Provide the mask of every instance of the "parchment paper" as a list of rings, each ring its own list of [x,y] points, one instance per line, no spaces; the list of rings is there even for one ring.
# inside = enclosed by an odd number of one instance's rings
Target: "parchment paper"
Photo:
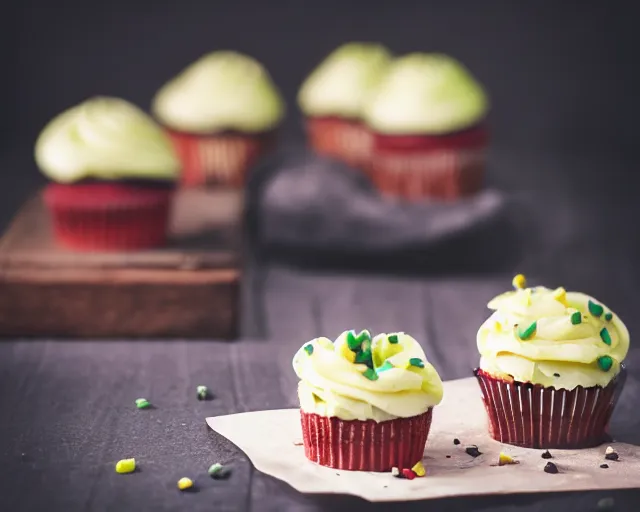
[[[434,411],[433,422],[423,461],[428,476],[411,480],[395,478],[388,473],[350,472],[322,467],[305,459],[298,410],[291,409],[255,412],[208,418],[207,422],[212,429],[227,438],[244,451],[257,469],[284,481],[302,493],[330,493],[355,495],[373,502],[420,500],[455,496],[631,488],[640,486],[640,447],[617,442],[608,443],[619,453],[619,462],[605,460],[604,453],[607,445],[585,450],[550,450],[560,473],[548,474],[542,470],[548,461],[541,458],[542,450],[524,449],[501,444],[490,439],[486,432],[486,420],[476,380],[472,378],[445,382],[445,399]],[[497,466],[499,451],[512,455],[520,464]],[[464,448],[475,443],[483,454],[475,459],[467,454]],[[454,445],[453,438],[460,439],[461,445]],[[598,467],[604,463],[608,464],[608,470]]]

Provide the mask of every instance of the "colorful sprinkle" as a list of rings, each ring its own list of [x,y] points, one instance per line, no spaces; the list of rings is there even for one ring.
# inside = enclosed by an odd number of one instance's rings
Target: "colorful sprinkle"
[[[398,467],[392,467],[391,472],[392,476],[397,477],[401,477],[401,473]]]
[[[523,330],[518,327],[517,332],[518,337],[522,340],[526,340],[530,339],[535,335],[537,327],[537,322],[535,321],[528,326],[528,327]]]
[[[599,467],[603,469],[607,469],[609,468],[608,464],[604,463],[605,464],[601,464]]]
[[[516,464],[520,463],[514,459],[509,455],[502,452],[500,452],[499,457],[498,465],[500,466]]]
[[[412,480],[416,478],[416,475],[411,469],[405,468],[403,469],[402,470],[402,474],[405,479]]]
[[[115,467],[115,471],[120,474],[125,474],[133,472],[136,468],[136,462],[134,458],[128,459],[122,459],[117,462]]]
[[[555,300],[561,303],[566,307],[567,306],[566,295],[566,291],[564,288],[560,287],[555,290],[554,291],[552,295]]]
[[[611,345],[612,342],[610,334],[606,327],[600,331],[600,336],[603,342],[608,345]]]
[[[598,366],[599,366],[602,371],[607,372],[612,368],[613,362],[612,358],[609,356],[601,356],[597,361]]]
[[[350,349],[347,344],[343,344],[339,345],[340,349],[340,353],[345,359],[351,363],[355,363],[355,356],[356,356],[355,352]]]
[[[605,455],[611,454],[615,452],[615,451],[612,446],[607,446],[605,450]]]
[[[559,472],[557,467],[554,463],[550,462],[546,462],[548,463],[544,466],[544,472],[551,474],[556,474]]]
[[[545,459],[549,459],[553,458],[552,454],[547,450],[546,451],[542,453],[541,458]]]
[[[312,344],[310,343],[304,346],[304,348],[305,352],[309,355],[312,355],[314,351],[314,348]]]
[[[394,368],[393,364],[388,361],[385,361],[376,371],[379,373],[389,370]]]
[[[582,323],[582,314],[578,311],[577,311],[573,313],[570,318],[573,325],[578,325]]]
[[[419,358],[410,358],[409,361],[409,365],[412,366],[419,368],[424,368],[424,362]]]
[[[371,368],[367,368],[362,374],[364,377],[372,381],[374,381],[378,379],[378,375],[375,370]]]
[[[454,438],[453,443],[455,445],[460,445],[461,443],[461,442],[458,438]]]
[[[399,342],[398,335],[394,334],[393,335],[389,335],[387,339],[388,339],[388,342],[392,344],[396,344]]]
[[[499,333],[500,332],[502,332],[502,325],[499,321],[495,321],[494,324],[494,330]]]
[[[206,400],[208,397],[208,389],[207,387],[203,385],[199,385],[198,387],[197,385],[197,398],[200,400]]]
[[[480,452],[477,445],[472,445],[470,446],[465,448],[465,452],[469,455],[475,458],[483,454]]]
[[[355,363],[362,364],[366,364],[369,368],[373,368],[372,353],[371,348],[364,350],[360,351],[355,354]]]
[[[613,317],[613,314],[610,312],[609,312],[605,314],[604,317],[606,321],[611,321]]]
[[[421,461],[418,461],[411,469],[416,476],[419,477],[423,477],[426,475],[426,471]]]
[[[609,446],[606,450],[605,453],[605,459],[608,460],[612,461],[616,461],[620,458],[618,454],[613,448]]]
[[[604,309],[601,305],[589,300],[588,303],[588,308],[590,313],[595,317],[600,317],[603,313]]]
[[[513,278],[512,283],[513,287],[516,289],[524,289],[526,286],[526,279],[524,275],[522,274],[518,274]]]
[[[147,399],[143,398],[139,398],[135,400],[136,407],[139,409],[143,409],[148,408],[152,405],[151,404]]]
[[[193,487],[193,482],[190,478],[184,477],[179,480],[178,479],[177,485],[178,489],[182,490],[186,490]]]
[[[358,335],[355,335],[353,330],[347,332],[347,344],[351,350],[355,350],[359,349],[364,341],[371,341],[371,336],[369,331],[365,329],[361,331]]]
[[[208,474],[213,478],[218,480],[227,478],[231,473],[231,468],[226,467],[219,463],[215,463],[208,468]]]

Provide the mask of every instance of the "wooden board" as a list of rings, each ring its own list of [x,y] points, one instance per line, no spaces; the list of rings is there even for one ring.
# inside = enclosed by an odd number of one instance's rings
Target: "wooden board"
[[[167,248],[130,253],[77,253],[58,246],[53,238],[48,214],[39,193],[24,205],[0,241],[0,337],[124,337],[235,338],[238,332],[242,241],[243,194],[238,191],[183,190],[177,193],[170,226],[170,242]]]

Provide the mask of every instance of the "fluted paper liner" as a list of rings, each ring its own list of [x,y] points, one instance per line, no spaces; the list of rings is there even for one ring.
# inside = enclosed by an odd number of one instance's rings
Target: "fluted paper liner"
[[[611,443],[620,456],[619,462],[604,460],[605,445],[581,450],[552,450],[553,461],[559,468],[559,474],[547,474],[542,470],[547,461],[541,458],[542,451],[501,444],[491,439],[487,432],[487,419],[476,378],[444,382],[444,401],[433,410],[433,419],[423,461],[428,473],[426,477],[409,480],[393,478],[390,473],[346,471],[321,466],[308,460],[304,454],[299,409],[251,412],[206,419],[211,428],[238,446],[248,457],[256,469],[281,480],[303,493],[346,494],[358,496],[373,502],[421,500],[457,496],[634,488],[640,486],[640,447],[619,442]],[[504,451],[520,462],[516,465],[497,466],[499,451]],[[465,447],[476,443],[483,454],[475,459],[465,453]],[[461,440],[459,447],[453,444],[454,437]],[[605,461],[610,469],[598,468]]]
[[[317,153],[335,158],[355,167],[366,166],[370,160],[372,145],[372,136],[368,129],[360,122],[336,117],[311,117],[306,120],[306,130],[309,143]]]

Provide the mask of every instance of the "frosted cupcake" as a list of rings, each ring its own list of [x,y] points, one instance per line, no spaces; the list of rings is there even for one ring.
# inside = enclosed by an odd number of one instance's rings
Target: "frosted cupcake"
[[[447,55],[413,53],[396,60],[374,95],[367,104],[364,117],[373,134],[372,159],[370,169],[373,181],[381,192],[390,196],[414,200],[426,198],[452,199],[473,194],[481,188],[484,174],[487,133],[485,118],[488,108],[488,100],[482,88],[460,63]]]
[[[153,101],[153,113],[167,129],[182,161],[182,182],[187,186],[214,185],[240,187],[245,184],[248,170],[274,145],[276,130],[284,115],[284,103],[269,75],[262,65],[253,58],[231,51],[218,51],[203,56],[160,89]]]
[[[61,244],[79,250],[134,250],[155,247],[165,244],[171,201],[179,168],[179,162],[168,139],[161,129],[149,116],[133,105],[121,99],[96,96],[56,116],[42,131],[35,145],[35,159],[40,169],[51,181],[44,192],[44,200],[51,214],[54,235]]]
[[[379,44],[354,42],[343,45],[331,53],[309,76],[302,85],[298,95],[298,103],[306,118],[306,126],[309,143],[317,153],[336,158],[357,167],[366,164],[369,160],[371,148],[371,136],[362,122],[363,107],[368,97],[379,83],[389,65],[391,58],[388,50]]]
[[[411,468],[422,459],[432,417],[432,408],[441,401],[443,393],[442,383],[436,370],[428,362],[422,349],[416,340],[404,333],[379,334],[372,340],[369,330],[358,333],[346,330],[335,342],[323,337],[314,339],[299,349],[293,360],[293,367],[300,380],[298,390],[304,446],[307,458],[321,465],[340,469],[370,471],[389,471],[392,467]]]
[[[611,416],[624,382],[623,362],[629,347],[629,334],[622,320],[596,299],[582,293],[567,292],[562,288],[553,290],[542,287],[527,288],[523,276],[514,277],[515,291],[507,292],[493,299],[487,306],[495,311],[479,329],[476,341],[481,355],[480,366],[476,372],[488,415],[490,436],[501,442],[532,448],[581,448],[595,446],[604,441]]]

